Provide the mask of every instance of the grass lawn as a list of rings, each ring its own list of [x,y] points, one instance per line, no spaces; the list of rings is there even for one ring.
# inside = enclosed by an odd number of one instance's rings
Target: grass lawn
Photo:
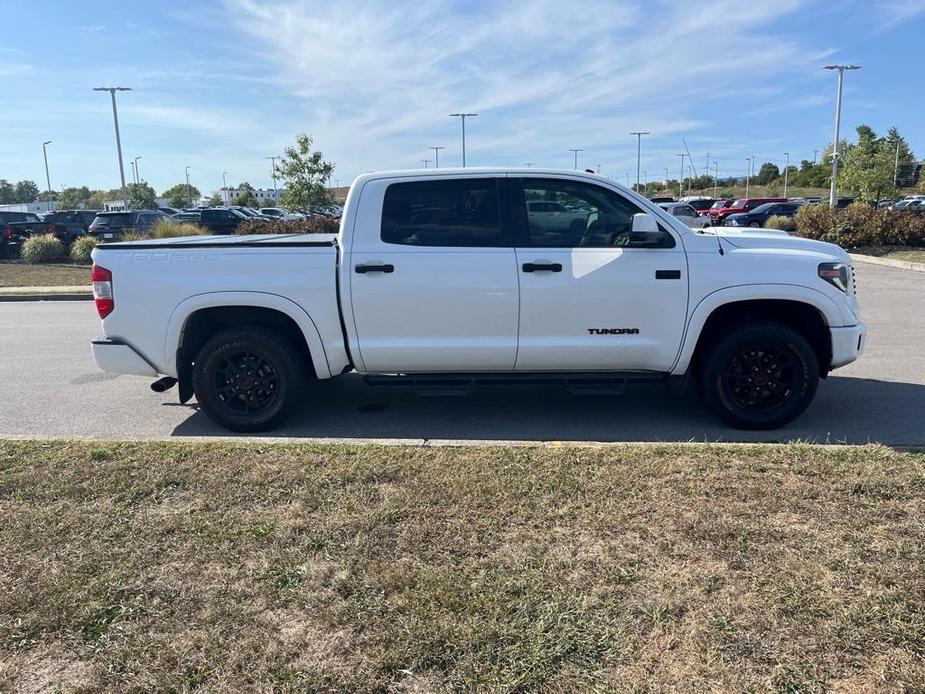
[[[925,455],[881,448],[658,446],[561,449],[296,446],[225,444],[22,442],[0,441],[0,690],[5,691],[268,691],[691,691],[925,691]]]
[[[20,260],[2,260],[0,264],[0,287],[70,286],[90,285],[90,267],[86,265],[76,265],[68,263],[38,264],[30,264]]]
[[[921,263],[925,263],[925,248],[899,247],[865,247],[851,250],[854,253],[873,256],[895,260],[900,260]]]

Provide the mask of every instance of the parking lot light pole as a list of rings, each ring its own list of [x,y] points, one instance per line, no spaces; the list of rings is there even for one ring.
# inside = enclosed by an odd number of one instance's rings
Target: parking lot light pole
[[[475,113],[454,113],[449,116],[452,117],[459,117],[461,120],[462,142],[462,167],[466,168],[466,130],[465,126],[467,118],[476,117],[479,115]]]
[[[717,195],[718,175],[718,162],[714,161],[714,191],[713,189],[714,194],[713,196],[715,201]]]
[[[123,203],[123,209],[127,211],[128,205],[123,162],[120,134],[115,94],[122,91],[131,91],[131,88],[121,87],[99,87],[92,90],[97,91],[108,91],[111,96],[113,114],[119,165]]]
[[[276,198],[278,197],[277,188],[277,183],[276,166],[275,161],[281,157],[275,156],[268,156],[264,158],[271,160],[273,186],[274,188],[274,204],[278,204],[278,200]]]
[[[790,157],[790,153],[785,151],[786,161],[785,169],[784,193],[784,198],[787,198],[788,188],[789,175]]]
[[[835,127],[832,160],[832,176],[830,190],[830,207],[834,208],[836,204],[837,190],[837,179],[839,163],[839,150],[840,124],[842,103],[843,83],[844,72],[847,70],[857,70],[861,67],[857,65],[827,65],[822,69],[838,71],[837,86],[837,93],[835,115]]]
[[[746,168],[745,194],[745,198],[748,198],[749,186],[749,180],[751,168],[751,159],[747,157],[746,160],[747,165]]]
[[[228,192],[226,180],[226,176],[229,171],[222,171],[223,188],[222,186],[223,193],[223,197],[224,207],[228,208]]]
[[[643,175],[643,186],[644,194],[647,194],[647,171],[644,170],[642,173]]]
[[[574,148],[568,150],[574,154],[574,168],[577,172],[578,168],[578,153],[585,151],[582,149]]]
[[[429,149],[433,150],[435,154],[434,160],[435,168],[439,168],[439,151],[446,148],[442,146],[430,146]]]
[[[49,210],[52,210],[51,193],[50,178],[48,161],[47,152],[47,145],[52,143],[52,141],[43,142],[43,152],[45,167],[46,174],[47,194],[47,201],[49,206]]]
[[[185,168],[185,172],[187,193],[188,202],[190,208],[192,208],[191,185],[190,187],[189,169],[191,168],[188,164]]]
[[[143,157],[139,156],[134,158],[136,178],[137,178],[137,183],[141,183],[142,181],[140,174],[140,169],[138,161]]]
[[[134,161],[130,161],[130,165],[132,168],[132,179],[133,185],[137,184],[136,166]]]
[[[637,168],[636,187],[638,192],[640,181],[641,159],[641,136],[651,134],[649,131],[636,131],[629,134],[637,137]]]
[[[669,170],[666,166],[665,171],[666,175],[664,189],[668,191],[668,182],[670,178],[670,175]]]
[[[681,165],[679,185],[679,199],[683,197],[683,188],[684,168],[684,164],[686,153],[681,153],[676,156],[681,157]]]
[[[431,160],[429,159],[424,159],[420,161],[424,164],[424,168],[426,169],[429,168],[429,163],[431,163]]]

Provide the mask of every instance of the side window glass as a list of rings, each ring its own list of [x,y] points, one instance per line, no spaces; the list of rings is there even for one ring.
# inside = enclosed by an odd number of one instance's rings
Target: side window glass
[[[567,180],[521,178],[524,202],[522,222],[526,224],[527,237],[531,247],[563,248],[580,247],[657,247],[666,248],[675,246],[673,237],[663,229],[661,241],[640,243],[632,234],[633,215],[645,211],[616,192],[591,184]]]
[[[500,226],[498,190],[496,179],[463,179],[398,183],[390,185],[385,192],[381,230],[381,240],[386,243],[412,246],[449,247],[499,247],[510,245]]]

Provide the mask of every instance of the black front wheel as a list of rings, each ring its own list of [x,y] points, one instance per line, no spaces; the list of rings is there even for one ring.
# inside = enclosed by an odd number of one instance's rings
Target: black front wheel
[[[779,323],[754,321],[732,328],[712,345],[699,371],[700,386],[704,399],[723,420],[737,428],[763,430],[780,427],[792,421],[806,410],[816,393],[819,377],[819,366],[814,350],[803,336],[788,326]]]
[[[193,369],[193,388],[200,406],[209,417],[222,426],[236,432],[257,432],[272,429],[288,417],[301,400],[306,379],[304,356],[290,341],[277,334],[258,327],[246,326],[225,330],[215,335],[204,344],[195,358]]]

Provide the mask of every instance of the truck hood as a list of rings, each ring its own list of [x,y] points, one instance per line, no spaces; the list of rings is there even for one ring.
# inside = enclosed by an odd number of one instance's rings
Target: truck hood
[[[752,250],[807,252],[828,256],[839,261],[850,262],[847,252],[838,245],[790,235],[785,232],[774,230],[752,229],[742,228],[741,231],[724,227],[714,228],[715,233],[725,241],[738,248]]]

